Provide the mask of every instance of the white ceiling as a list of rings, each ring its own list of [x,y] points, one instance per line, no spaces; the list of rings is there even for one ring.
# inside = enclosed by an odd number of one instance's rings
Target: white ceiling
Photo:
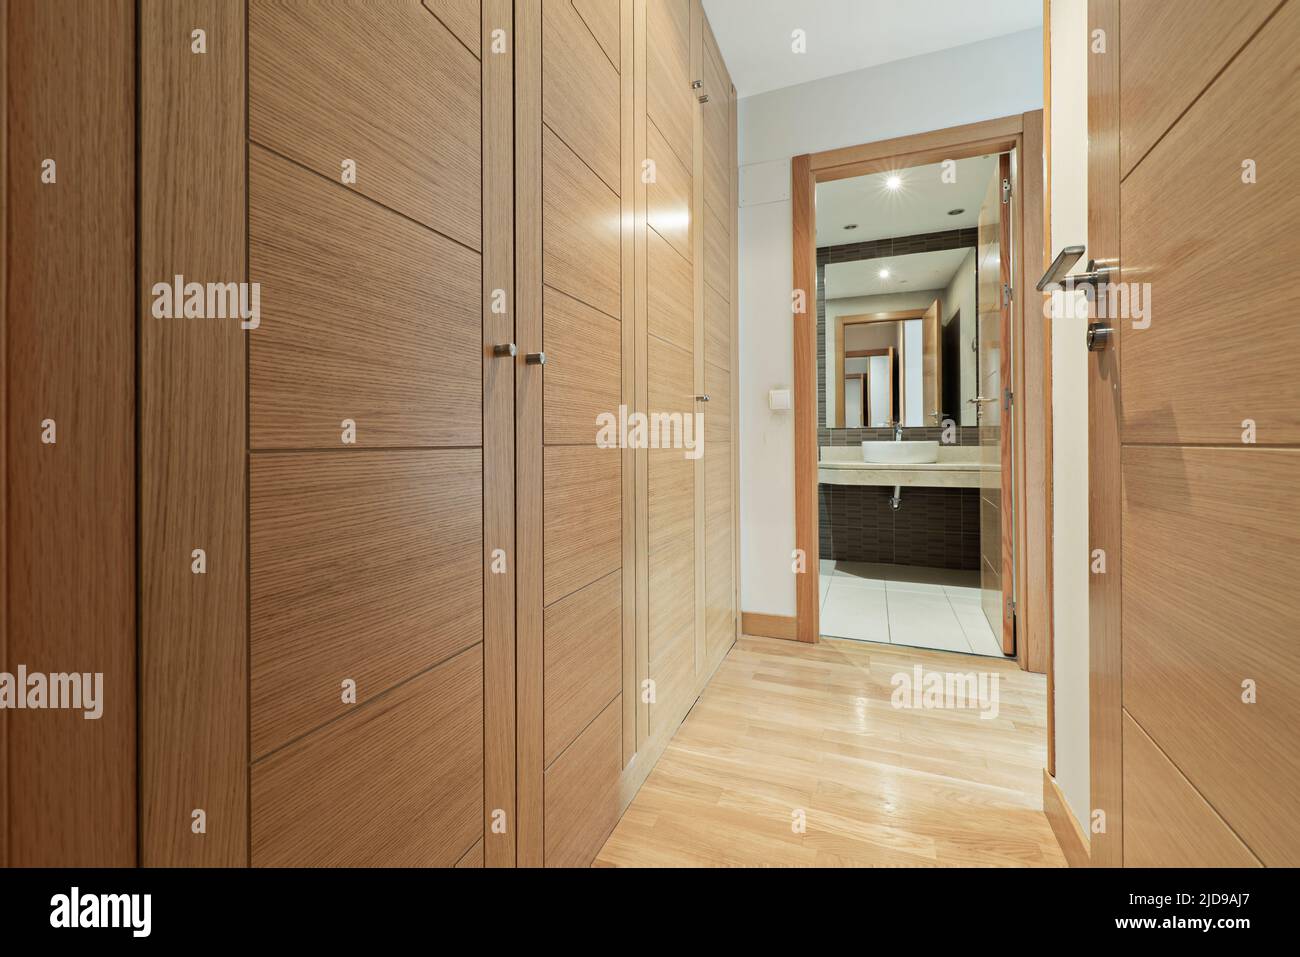
[[[943,182],[941,163],[818,184],[816,188],[816,243],[818,247],[943,231],[977,225],[980,206],[995,170],[996,156],[965,158],[955,161],[955,182]],[[885,184],[890,175],[898,175],[902,183],[898,190],[889,190]],[[960,215],[948,215],[954,209],[965,210]],[[849,224],[857,224],[857,229],[845,230]]]
[[[834,263],[826,265],[825,282],[827,300],[852,297],[881,295],[945,289],[971,249],[961,248],[842,263]],[[880,279],[878,273],[883,268],[887,268],[891,275],[886,279]]]
[[[704,7],[739,96],[747,96],[1042,26],[1042,0],[757,0],[704,0]],[[791,36],[794,29],[804,30],[807,53],[793,54]]]

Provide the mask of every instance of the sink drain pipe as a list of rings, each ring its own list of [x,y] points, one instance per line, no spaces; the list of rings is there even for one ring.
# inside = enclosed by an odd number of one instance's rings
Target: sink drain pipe
[[[901,506],[901,485],[895,485],[894,487],[893,496],[889,499],[889,503],[892,509],[895,511],[899,510]]]

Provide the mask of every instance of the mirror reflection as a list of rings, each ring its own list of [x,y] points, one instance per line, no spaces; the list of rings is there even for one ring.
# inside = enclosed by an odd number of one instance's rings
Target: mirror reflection
[[[977,251],[980,208],[998,158],[990,156],[863,176],[817,184],[818,314],[820,425],[824,428],[940,427],[946,418],[966,427],[979,424],[978,263]]]

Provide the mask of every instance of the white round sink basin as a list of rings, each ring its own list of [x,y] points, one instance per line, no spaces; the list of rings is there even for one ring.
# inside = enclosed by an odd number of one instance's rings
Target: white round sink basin
[[[934,440],[921,440],[917,441],[862,441],[863,461],[875,464],[932,464],[937,462],[939,443]]]

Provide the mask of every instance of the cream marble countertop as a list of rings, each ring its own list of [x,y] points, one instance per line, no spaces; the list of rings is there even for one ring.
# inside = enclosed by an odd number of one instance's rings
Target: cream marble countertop
[[[973,446],[940,446],[938,452],[939,462],[923,464],[901,464],[866,462],[862,458],[861,445],[821,447],[818,468],[819,484],[874,486],[904,486],[977,488],[981,486],[984,471],[998,471],[1000,466],[996,463],[986,465],[980,461],[981,448]]]

